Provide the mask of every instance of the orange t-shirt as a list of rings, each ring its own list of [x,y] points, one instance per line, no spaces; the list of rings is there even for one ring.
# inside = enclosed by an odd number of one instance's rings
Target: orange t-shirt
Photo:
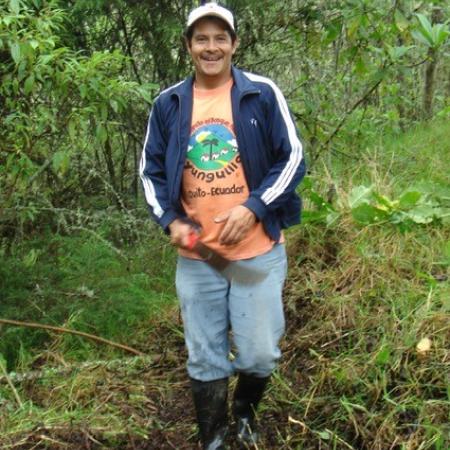
[[[261,223],[257,222],[242,241],[237,244],[229,246],[220,245],[218,238],[226,222],[215,223],[214,219],[225,214],[232,208],[245,202],[249,195],[249,191],[239,154],[233,124],[231,100],[231,90],[233,83],[232,79],[224,85],[212,90],[200,90],[194,87],[192,124],[182,183],[182,204],[189,218],[201,226],[200,240],[227,258],[233,260],[250,258],[267,252],[274,243],[266,234]],[[201,259],[197,253],[180,248],[179,254],[190,258]]]

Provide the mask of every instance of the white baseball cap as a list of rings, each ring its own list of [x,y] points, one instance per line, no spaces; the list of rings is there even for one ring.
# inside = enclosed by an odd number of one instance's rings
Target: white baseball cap
[[[214,2],[210,2],[196,8],[190,12],[187,22],[187,29],[195,22],[201,18],[207,16],[214,16],[219,18],[225,21],[233,31],[235,31],[233,14],[227,9],[221,6]]]

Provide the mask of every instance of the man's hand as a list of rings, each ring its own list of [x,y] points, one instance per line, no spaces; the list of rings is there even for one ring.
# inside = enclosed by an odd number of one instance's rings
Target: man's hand
[[[169,225],[171,243],[176,246],[184,248],[187,248],[189,244],[189,235],[193,232],[198,233],[198,231],[191,225],[179,219],[176,219],[171,223]]]
[[[238,243],[244,239],[253,225],[256,223],[256,219],[255,214],[245,206],[239,205],[230,210],[226,213],[216,218],[214,222],[219,223],[225,222],[224,227],[219,237],[219,242],[223,245],[233,245]]]

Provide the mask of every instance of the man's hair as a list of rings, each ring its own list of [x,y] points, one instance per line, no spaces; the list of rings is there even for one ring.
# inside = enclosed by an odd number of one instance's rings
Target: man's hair
[[[201,20],[206,19],[217,22],[222,24],[230,36],[233,43],[235,42],[237,38],[237,34],[236,33],[225,21],[220,18],[216,16],[205,16],[201,18],[185,30],[184,35],[185,38],[188,44],[189,45],[190,45],[193,35],[194,29],[197,23]]]

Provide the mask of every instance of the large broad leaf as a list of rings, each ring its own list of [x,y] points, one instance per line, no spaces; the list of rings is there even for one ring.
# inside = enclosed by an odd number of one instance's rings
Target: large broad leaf
[[[426,204],[422,204],[415,207],[410,210],[405,215],[414,222],[420,224],[424,224],[431,223],[435,217],[439,217],[440,213],[440,208],[435,208],[431,206]]]
[[[449,35],[449,32],[446,24],[437,24],[433,26],[432,33],[433,40],[435,44],[436,47],[440,47],[446,40]]]
[[[399,205],[401,209],[408,209],[412,208],[417,205],[417,204],[422,197],[422,196],[421,192],[415,191],[405,192],[400,198],[399,201]]]
[[[427,17],[422,14],[417,13],[416,16],[417,17],[420,24],[420,26],[418,30],[423,37],[429,42],[430,46],[434,46],[435,42],[433,41],[432,28],[433,28],[430,22]]]
[[[364,203],[368,203],[372,196],[372,187],[368,187],[361,185],[353,188],[348,196],[348,201],[350,208],[354,208]]]
[[[351,211],[354,220],[361,224],[370,224],[386,220],[388,216],[385,211],[383,211],[367,203],[362,203]]]
[[[426,37],[424,37],[422,33],[418,31],[413,31],[411,34],[416,40],[429,47],[430,47],[434,46],[430,42]]]

